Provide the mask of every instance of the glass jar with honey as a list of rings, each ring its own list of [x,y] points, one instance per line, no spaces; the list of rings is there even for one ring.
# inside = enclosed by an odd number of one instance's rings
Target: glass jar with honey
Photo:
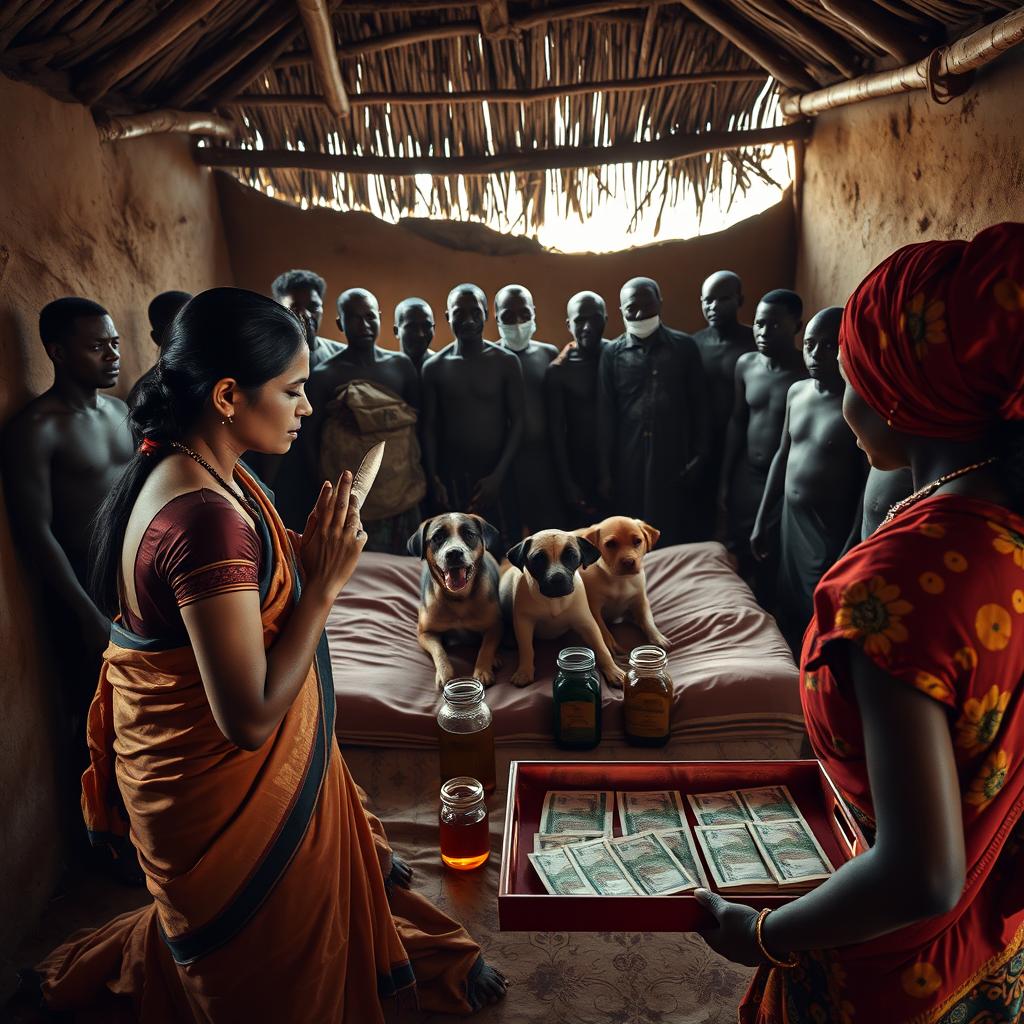
[[[442,785],[440,793],[441,801],[439,820],[441,858],[445,864],[457,870],[472,870],[484,864],[489,856],[489,827],[483,787],[477,779],[468,777],[458,777],[449,780]]]
[[[654,747],[666,745],[670,735],[671,710],[673,701],[673,684],[667,669],[667,655],[661,648],[653,645],[643,645],[632,650],[629,660],[629,670],[624,687],[624,718],[626,740],[633,745]]]
[[[442,783],[457,777],[468,777],[479,780],[486,792],[494,792],[496,783],[494,731],[492,714],[485,700],[484,687],[480,681],[469,677],[454,679],[445,685],[443,691],[444,700],[437,716],[440,754],[440,779]]]
[[[601,681],[597,672],[594,651],[585,647],[568,647],[559,652],[557,663],[557,671],[553,683],[553,720],[555,742],[562,748],[583,750],[595,748],[601,740]]]

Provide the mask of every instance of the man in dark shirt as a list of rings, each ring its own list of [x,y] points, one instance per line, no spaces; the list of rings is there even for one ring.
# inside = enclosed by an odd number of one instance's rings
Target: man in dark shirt
[[[692,507],[693,485],[710,450],[710,425],[707,387],[699,352],[693,338],[661,324],[662,296],[657,282],[646,278],[633,278],[620,291],[620,304],[626,331],[602,353],[599,371],[599,405],[602,469],[602,491],[612,499],[612,513],[640,517],[660,530],[663,545],[685,542],[693,536]]]

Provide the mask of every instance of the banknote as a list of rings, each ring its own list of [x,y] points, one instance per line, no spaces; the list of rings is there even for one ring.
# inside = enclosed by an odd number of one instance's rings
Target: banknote
[[[774,887],[779,883],[766,861],[748,823],[741,824],[705,827],[697,826],[697,840],[703,850],[716,887],[723,890],[740,887]]]
[[[557,849],[595,839],[604,838],[601,832],[577,834],[573,833],[550,835],[538,833],[534,835],[533,853],[540,852],[544,850]]]
[[[591,887],[601,895],[618,896],[630,896],[644,894],[633,882],[620,863],[612,855],[605,840],[603,838],[565,847],[567,852]]]
[[[686,824],[685,810],[679,793],[675,791],[656,791],[630,792],[618,791],[617,796],[618,813],[622,835],[634,835],[649,831],[661,831],[680,827]]]
[[[792,820],[801,817],[797,804],[787,787],[781,785],[740,790],[739,794],[753,821],[767,822]]]
[[[827,878],[833,871],[833,867],[805,821],[799,818],[788,821],[778,821],[755,823],[751,826],[768,860],[769,865],[783,885],[794,883],[798,884]]]
[[[615,797],[614,791],[549,791],[545,796],[538,833],[544,834],[593,833],[611,836],[613,832]]]
[[[737,791],[723,791],[688,795],[688,799],[697,821],[698,826],[708,826],[734,824],[750,820],[750,816]]]
[[[696,879],[701,886],[707,888],[709,885],[707,876],[701,863],[689,828],[685,826],[669,830],[657,832],[659,840],[667,847],[691,878]]]
[[[649,832],[605,841],[605,845],[639,892],[646,895],[666,895],[692,889],[698,884],[696,879],[690,877],[656,833]]]
[[[528,858],[549,894],[558,895],[595,895],[596,891],[581,874],[575,862],[570,859],[565,848],[537,853],[528,853]]]

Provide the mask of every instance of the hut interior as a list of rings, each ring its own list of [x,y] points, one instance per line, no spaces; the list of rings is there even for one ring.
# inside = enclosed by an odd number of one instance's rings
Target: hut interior
[[[742,276],[749,301],[773,288],[795,288],[808,311],[843,303],[870,267],[902,244],[934,238],[969,238],[993,222],[1024,219],[1023,6],[1011,0],[580,0],[10,0],[0,13],[0,423],[49,386],[53,369],[38,339],[38,311],[60,295],[90,296],[108,308],[122,336],[120,398],[156,359],[145,309],[156,292],[232,285],[264,293],[282,269],[309,266],[327,279],[330,300],[350,285],[372,288],[385,312],[381,345],[395,347],[388,312],[404,295],[422,294],[438,312],[452,283],[475,280],[489,296],[511,280],[528,285],[537,301],[537,336],[564,345],[566,297],[585,288],[612,298],[626,279],[642,274],[662,283],[665,322],[688,332],[703,326],[698,295],[706,274],[725,266]],[[0,1002],[14,990],[16,968],[47,951],[72,928],[140,903],[139,891],[67,872],[67,833],[58,811],[54,714],[56,636],[32,566],[20,557],[4,512],[0,510],[0,808]],[[515,983],[508,999],[480,1019],[595,1024],[732,1020],[751,971],[716,957],[692,934],[500,932],[492,906],[498,872],[477,887],[423,853],[415,865],[434,899],[472,927]],[[778,205],[718,232],[632,248],[628,234],[595,253],[550,252],[529,236],[555,214],[597,220],[613,192],[638,211],[704,207],[769,175],[768,159],[784,145],[794,179]],[[393,839],[433,833],[432,753],[415,750],[403,766],[367,745],[345,750],[356,779],[370,791],[398,772],[408,797],[375,810],[393,826]],[[800,740],[751,738],[731,744],[706,738],[674,749],[677,758],[793,757]],[[499,774],[512,758],[550,755],[511,745],[499,750]],[[320,333],[340,341],[331,311]],[[449,341],[440,314],[435,349]]]

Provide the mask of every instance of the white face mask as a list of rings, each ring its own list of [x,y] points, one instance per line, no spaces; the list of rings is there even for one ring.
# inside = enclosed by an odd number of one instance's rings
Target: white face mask
[[[632,321],[624,320],[625,326],[628,333],[640,339],[645,339],[658,330],[661,324],[660,316],[656,315],[642,320]]]
[[[536,322],[534,318],[522,324],[508,324],[498,323],[499,334],[509,349],[516,351],[522,351],[526,349],[536,329]]]

